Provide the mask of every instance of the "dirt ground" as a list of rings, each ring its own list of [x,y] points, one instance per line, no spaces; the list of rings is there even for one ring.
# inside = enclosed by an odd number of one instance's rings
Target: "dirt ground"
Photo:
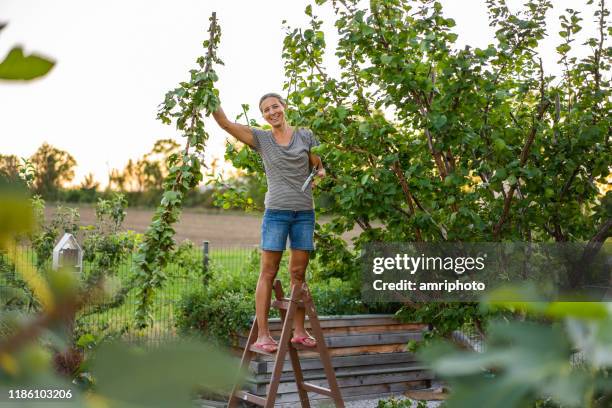
[[[259,244],[260,236],[261,214],[249,214],[236,212],[205,211],[196,209],[185,209],[182,214],[181,219],[175,227],[177,233],[175,238],[178,243],[187,238],[197,244],[207,240],[216,247],[241,247]],[[136,209],[128,208],[124,228],[143,233],[151,221],[154,211],[149,209]],[[95,209],[90,206],[79,206],[81,225],[88,225],[95,224]],[[345,235],[345,239],[349,240],[360,232],[359,229]],[[52,215],[54,208],[47,208],[46,214],[47,220]]]

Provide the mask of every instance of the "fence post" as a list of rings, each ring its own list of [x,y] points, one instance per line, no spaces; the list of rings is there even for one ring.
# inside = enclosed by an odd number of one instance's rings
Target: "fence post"
[[[209,276],[209,241],[203,241],[202,247],[203,255],[203,262],[202,266],[203,278],[203,283],[206,284]]]

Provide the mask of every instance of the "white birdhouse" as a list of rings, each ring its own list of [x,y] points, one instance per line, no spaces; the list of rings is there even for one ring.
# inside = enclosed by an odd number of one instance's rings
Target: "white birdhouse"
[[[70,268],[77,272],[82,272],[82,264],[83,252],[76,239],[72,234],[65,233],[54,248],[53,253],[53,264],[52,262],[53,269],[64,268]]]

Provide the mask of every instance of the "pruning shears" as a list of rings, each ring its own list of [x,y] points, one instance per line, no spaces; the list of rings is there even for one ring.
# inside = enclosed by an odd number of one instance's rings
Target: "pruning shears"
[[[310,174],[302,186],[301,189],[302,192],[305,192],[309,185],[310,184],[317,173],[318,172],[318,168],[316,165],[312,170]]]

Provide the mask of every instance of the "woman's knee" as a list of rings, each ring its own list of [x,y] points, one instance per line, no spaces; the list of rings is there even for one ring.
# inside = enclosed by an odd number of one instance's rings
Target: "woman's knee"
[[[306,268],[302,266],[291,266],[290,269],[290,275],[292,282],[304,282],[305,278],[305,274]]]
[[[273,281],[277,274],[279,269],[279,263],[269,261],[267,262],[262,262],[261,267],[261,272],[260,277],[265,280],[269,281]]]

